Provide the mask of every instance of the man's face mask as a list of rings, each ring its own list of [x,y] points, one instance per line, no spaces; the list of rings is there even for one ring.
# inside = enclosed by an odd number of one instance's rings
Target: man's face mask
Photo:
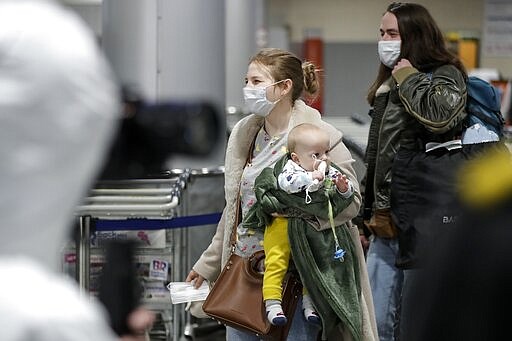
[[[396,64],[401,51],[401,40],[382,40],[378,42],[378,52],[380,61],[389,68],[393,68]]]

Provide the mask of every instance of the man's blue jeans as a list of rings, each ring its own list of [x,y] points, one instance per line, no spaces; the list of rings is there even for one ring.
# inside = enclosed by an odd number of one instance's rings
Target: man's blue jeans
[[[401,293],[404,275],[402,270],[395,267],[395,260],[398,250],[398,241],[396,238],[390,239],[373,236],[367,255],[367,267],[373,298],[378,332],[380,341],[393,341],[398,322],[399,314],[398,310],[400,305]]]

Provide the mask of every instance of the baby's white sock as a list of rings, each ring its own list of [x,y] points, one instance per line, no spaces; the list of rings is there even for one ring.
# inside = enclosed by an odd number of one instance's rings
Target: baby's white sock
[[[281,301],[277,300],[266,300],[265,303],[267,318],[272,325],[281,326],[286,324],[287,323],[287,319],[283,312],[281,304]]]
[[[319,324],[320,322],[320,318],[318,315],[309,295],[303,295],[303,299],[302,303],[304,316],[307,321],[312,323]]]

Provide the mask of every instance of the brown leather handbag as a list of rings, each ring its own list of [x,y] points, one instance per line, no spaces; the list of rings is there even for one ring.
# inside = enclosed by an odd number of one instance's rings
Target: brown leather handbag
[[[256,270],[257,264],[264,259],[264,251],[258,251],[248,258],[242,257],[232,253],[227,263],[215,283],[203,305],[204,312],[211,317],[228,326],[274,340],[285,340],[294,315],[298,299],[302,292],[302,286],[295,275],[288,273],[283,283],[283,292],[282,305],[284,314],[289,317],[287,325],[280,327],[271,325],[267,319],[262,294],[263,274]]]
[[[262,290],[263,284],[263,274],[256,270],[259,262],[264,260],[264,251],[259,251],[247,258],[242,257],[234,253],[236,245],[236,228],[241,219],[240,212],[240,195],[238,195],[237,208],[234,227],[231,234],[230,241],[232,247],[230,257],[214,284],[202,307],[206,314],[227,326],[255,334],[265,339],[278,340],[286,340],[293,318],[299,296],[302,292],[302,284],[294,273],[288,272],[282,284],[282,306],[284,314],[288,317],[288,323],[283,326],[274,326],[267,320]],[[250,163],[254,146],[254,140],[249,149],[246,164]]]
[[[232,247],[230,257],[214,284],[202,306],[203,310],[206,314],[227,326],[255,334],[263,338],[274,340],[286,340],[287,335],[294,315],[298,299],[302,292],[302,284],[294,273],[288,272],[282,284],[283,293],[281,302],[284,314],[288,317],[288,323],[283,326],[274,326],[267,320],[262,290],[263,282],[263,274],[257,270],[258,263],[264,260],[264,251],[258,251],[247,258],[239,256],[234,252],[236,245],[236,226],[240,220],[240,198],[237,203],[237,208],[235,222],[230,239]]]

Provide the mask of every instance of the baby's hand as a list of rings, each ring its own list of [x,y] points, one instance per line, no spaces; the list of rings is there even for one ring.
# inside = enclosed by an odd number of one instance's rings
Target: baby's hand
[[[324,172],[318,170],[314,170],[312,173],[312,176],[313,180],[317,180],[322,181],[324,180],[325,176]]]
[[[342,193],[346,192],[349,188],[349,181],[346,176],[340,173],[341,174],[338,174],[334,180],[334,182],[339,192]]]

